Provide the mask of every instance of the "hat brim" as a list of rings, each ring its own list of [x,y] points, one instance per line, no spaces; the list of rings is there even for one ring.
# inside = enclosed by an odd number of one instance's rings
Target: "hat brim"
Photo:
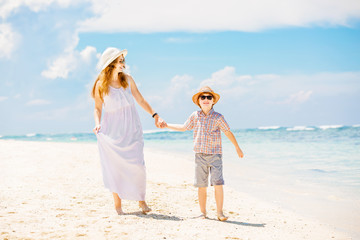
[[[127,54],[127,50],[125,49],[123,50],[122,50],[117,53],[107,60],[101,67],[101,71],[103,70],[116,59],[120,56],[123,55],[125,57]]]
[[[203,92],[199,92],[194,95],[193,94],[192,100],[197,106],[201,107],[198,101],[199,96],[202,94],[207,93],[213,95],[214,99],[214,105],[219,101],[220,97],[220,95],[214,92],[206,91],[201,91]]]

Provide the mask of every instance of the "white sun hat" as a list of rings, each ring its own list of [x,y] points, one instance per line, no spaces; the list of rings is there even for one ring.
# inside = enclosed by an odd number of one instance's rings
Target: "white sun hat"
[[[122,55],[125,57],[127,55],[127,51],[126,49],[120,50],[116,48],[112,47],[109,47],[103,52],[97,65],[97,68],[101,71],[105,69],[108,65],[121,55]]]

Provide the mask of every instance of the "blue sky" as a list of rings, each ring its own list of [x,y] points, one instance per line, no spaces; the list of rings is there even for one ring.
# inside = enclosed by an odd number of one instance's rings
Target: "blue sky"
[[[351,125],[360,123],[360,2],[351,0],[341,1],[271,1],[244,1],[226,0],[221,3],[213,1],[187,1],[177,2],[161,0],[153,1],[122,1],[108,0],[105,5],[101,0],[26,0],[6,0],[0,3],[0,110],[1,114],[0,135],[38,133],[91,132],[94,124],[93,115],[93,101],[88,94],[97,75],[96,64],[101,53],[109,46],[128,49],[127,64],[128,70],[135,80],[141,92],[156,111],[168,122],[181,123],[197,108],[191,101],[191,97],[201,85],[209,85],[222,96],[214,110],[222,112],[232,128],[250,128],[262,126],[292,126]],[[144,129],[154,129],[153,120],[142,109],[138,108]]]

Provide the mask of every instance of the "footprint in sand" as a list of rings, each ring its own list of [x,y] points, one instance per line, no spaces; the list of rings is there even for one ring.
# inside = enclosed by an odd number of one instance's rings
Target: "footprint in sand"
[[[58,208],[56,208],[56,210],[65,211],[69,210],[71,209]]]
[[[76,237],[84,237],[88,235],[85,234],[77,234]]]

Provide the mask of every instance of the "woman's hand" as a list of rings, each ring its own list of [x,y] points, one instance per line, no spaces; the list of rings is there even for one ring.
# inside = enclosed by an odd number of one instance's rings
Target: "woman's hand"
[[[96,125],[93,130],[94,134],[96,135],[99,131],[101,127],[101,125]]]
[[[165,128],[167,126],[165,121],[157,115],[155,117],[155,126],[158,128]]]

